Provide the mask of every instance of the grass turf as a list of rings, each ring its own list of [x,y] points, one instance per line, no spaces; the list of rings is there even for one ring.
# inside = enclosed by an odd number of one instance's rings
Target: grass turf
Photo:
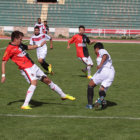
[[[76,97],[77,101],[61,101],[59,96],[48,88],[47,86],[39,81],[38,85],[31,102],[32,110],[21,110],[20,107],[23,103],[26,92],[29,86],[21,75],[17,67],[11,60],[7,63],[6,70],[6,81],[4,84],[0,84],[0,133],[0,139],[10,140],[12,139],[17,140],[21,139],[22,140],[71,140],[106,140],[110,139],[117,140],[139,140],[140,134],[140,120],[134,120],[124,119],[124,117],[129,117],[140,118],[140,114],[139,110],[140,106],[139,97],[139,84],[140,74],[139,76],[140,66],[139,64],[140,60],[140,49],[139,44],[104,44],[112,58],[116,73],[115,79],[112,85],[108,90],[106,99],[108,102],[108,107],[103,111],[87,110],[85,107],[87,103],[86,95],[87,85],[89,81],[80,70],[85,66],[76,58],[76,54],[74,45],[68,50],[66,49],[67,43],[65,42],[54,42],[54,50],[48,50],[47,61],[52,64],[55,75],[48,75],[51,79],[63,89],[63,91]],[[79,118],[53,118],[58,115],[61,116],[69,116],[108,117],[123,117],[121,118],[115,119],[85,118],[87,119]],[[2,114],[25,115],[31,115],[50,116],[48,117],[40,117],[36,118],[30,117],[2,116]],[[93,75],[96,70],[96,65],[95,56],[93,52],[93,47],[89,46],[89,51],[94,63],[92,70]],[[35,50],[27,52],[31,55],[30,56],[38,66],[40,66],[37,61]],[[5,47],[9,42],[5,40],[0,40],[1,48]],[[96,87],[94,101],[98,98],[98,91],[99,87]],[[2,48],[0,51],[0,57],[2,58],[4,51]]]

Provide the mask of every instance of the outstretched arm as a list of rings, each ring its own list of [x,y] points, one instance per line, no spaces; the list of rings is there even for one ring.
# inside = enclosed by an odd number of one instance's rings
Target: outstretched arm
[[[91,45],[97,42],[95,41],[90,41],[89,45]]]
[[[108,55],[106,54],[104,54],[101,61],[100,65],[97,66],[97,69],[99,69],[103,66],[104,62],[108,59]]]
[[[8,61],[2,61],[2,72],[1,83],[4,83],[6,79],[5,74],[5,66],[7,62]]]
[[[46,45],[46,41],[43,41],[41,44],[37,45],[28,45],[28,50],[32,50],[37,48],[40,47],[42,47],[45,43]]]

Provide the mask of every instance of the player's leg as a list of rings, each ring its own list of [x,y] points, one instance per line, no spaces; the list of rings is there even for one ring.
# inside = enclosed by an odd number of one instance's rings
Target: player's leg
[[[27,91],[24,103],[21,108],[22,109],[31,109],[29,105],[29,103],[33,95],[36,88],[37,82],[34,69],[33,70],[34,65],[33,67],[23,70],[21,70],[21,73],[25,78],[30,85]]]
[[[38,61],[45,70],[48,71],[49,64],[43,59],[41,58],[39,58]]]
[[[38,80],[40,80],[44,83],[46,84],[53,90],[60,95],[62,100],[68,99],[71,100],[75,100],[75,97],[73,97],[64,93],[61,88],[50,80],[38,66],[36,66],[37,72],[37,76]]]
[[[37,55],[38,61],[45,70],[49,73],[53,72],[52,71],[52,65],[47,63],[45,60],[45,59],[47,55],[47,46],[40,48],[37,49]]]
[[[87,103],[87,108],[92,109],[93,107],[93,102],[94,92],[94,88],[96,85],[93,80],[90,80],[89,85],[88,83],[87,95],[88,105]]]
[[[85,70],[87,71],[87,78],[90,79],[92,78],[91,73],[91,68],[93,65],[93,63],[90,57],[89,55],[89,57],[85,57],[81,58],[82,60],[86,65],[86,69]],[[84,70],[85,69],[82,70],[83,72]]]
[[[44,78],[43,76],[41,81],[46,84],[53,90],[60,95],[62,100],[66,100],[67,99],[71,100],[75,100],[76,98],[72,96],[65,94],[59,86],[52,82],[49,78],[45,76]]]

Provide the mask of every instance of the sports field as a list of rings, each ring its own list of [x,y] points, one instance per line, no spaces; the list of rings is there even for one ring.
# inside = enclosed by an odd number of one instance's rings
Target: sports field
[[[116,72],[116,76],[114,81],[107,93],[106,99],[109,106],[104,110],[99,111],[91,110],[87,110],[85,107],[87,103],[86,94],[87,86],[89,81],[80,70],[85,66],[77,59],[74,45],[73,44],[70,50],[66,50],[67,44],[66,42],[54,42],[54,49],[52,50],[48,49],[47,61],[52,64],[55,75],[48,75],[52,80],[62,88],[65,93],[75,96],[77,100],[75,101],[62,101],[58,95],[52,91],[44,84],[39,81],[38,86],[33,97],[31,102],[32,110],[21,110],[20,107],[23,103],[26,92],[29,86],[25,79],[20,74],[20,72],[17,67],[11,60],[7,64],[6,69],[6,81],[4,84],[0,84],[0,140],[140,140],[140,88],[139,90],[140,82],[140,44],[104,44],[109,53],[111,55]],[[2,59],[4,49],[9,41],[4,40],[0,40],[0,58]],[[96,66],[95,55],[93,51],[93,47],[89,46],[89,52],[94,62],[94,66],[92,69],[92,75],[96,70]],[[30,56],[38,66],[40,66],[37,61],[35,50],[27,52],[31,55]],[[96,87],[94,101],[98,98],[98,87]]]

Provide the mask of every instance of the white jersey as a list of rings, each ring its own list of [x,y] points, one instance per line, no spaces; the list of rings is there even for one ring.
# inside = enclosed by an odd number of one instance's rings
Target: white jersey
[[[39,45],[44,41],[50,40],[51,38],[49,35],[45,34],[40,34],[38,35],[33,35],[30,40],[30,44],[33,45]],[[37,54],[38,60],[40,58],[45,59],[45,58],[47,54],[47,46],[45,43],[43,46],[36,49],[37,50]]]
[[[45,29],[44,24],[41,23],[41,24],[36,23],[34,27],[38,26],[40,29],[40,33],[42,34]]]
[[[107,54],[108,56],[107,60],[104,62],[102,68],[107,67],[107,68],[111,68],[112,66],[112,61],[111,57],[108,52],[104,49],[100,49],[98,53],[99,53],[97,56],[96,62],[97,60],[97,65],[101,65],[100,64],[102,60],[103,55]]]
[[[98,70],[97,71],[93,76],[91,79],[93,80],[96,85],[102,84],[100,85],[103,86],[105,89],[105,91],[110,87],[113,81],[115,76],[115,72],[114,68],[112,64],[112,60],[108,52],[104,49],[100,49],[98,53],[97,57],[96,61],[97,59],[97,65],[101,65],[100,64],[102,60],[103,55],[107,54],[108,56],[107,60],[105,61],[102,67]]]

